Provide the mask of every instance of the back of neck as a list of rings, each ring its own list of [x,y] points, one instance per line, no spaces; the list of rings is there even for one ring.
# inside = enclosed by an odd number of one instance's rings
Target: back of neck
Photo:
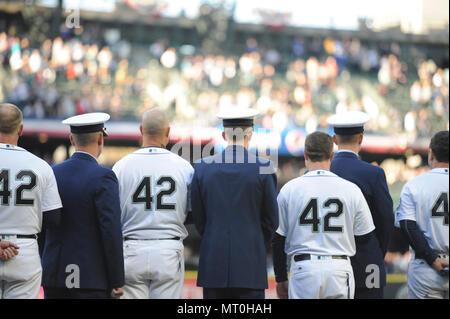
[[[160,138],[151,136],[152,137],[143,135],[143,140],[142,147],[160,147],[164,148],[167,146],[162,143]]]
[[[360,149],[359,145],[338,145],[338,150],[341,151],[351,151],[357,154],[359,153]]]
[[[448,170],[449,166],[449,163],[440,162],[436,162],[435,164],[431,166],[432,169],[439,168],[447,168]]]
[[[18,144],[18,137],[13,137],[10,135],[5,135],[0,133],[0,143],[5,144],[7,144],[17,146]]]
[[[330,162],[328,161],[323,161],[321,162],[309,162],[306,166],[306,167],[308,171],[320,170],[324,170],[329,171],[330,169]]]
[[[75,147],[77,153],[78,152],[82,152],[90,154],[92,156],[97,159],[99,155],[98,153],[98,149],[91,147]]]
[[[245,147],[243,148],[248,149],[249,143],[245,141],[243,142],[231,142],[227,145],[232,146],[236,146]]]

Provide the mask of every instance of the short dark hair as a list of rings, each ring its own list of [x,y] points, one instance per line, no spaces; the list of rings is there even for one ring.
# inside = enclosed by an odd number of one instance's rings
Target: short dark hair
[[[98,133],[101,133],[99,132],[92,132],[94,133],[90,133],[76,134],[72,133],[72,135],[75,145],[83,147],[89,146],[91,144],[96,143],[96,142],[98,138]]]
[[[433,151],[435,157],[438,162],[448,163],[449,161],[449,131],[440,131],[435,134],[432,138],[430,142],[429,148]]]
[[[336,138],[338,142],[338,143],[347,144],[352,144],[357,142],[359,138],[362,133],[357,133],[359,134],[347,135],[342,135],[336,134]]]
[[[23,116],[21,110],[16,106],[12,104],[6,103],[0,103],[0,134],[11,134],[15,133],[19,130],[20,124],[21,126]]]
[[[234,127],[230,126],[226,126],[228,127],[224,127],[224,132],[227,139],[231,142],[231,141],[235,143],[236,141],[240,141],[244,140],[245,136],[249,134],[249,129],[253,129],[253,127],[251,126],[238,126]]]
[[[331,136],[323,132],[317,131],[310,134],[306,137],[305,144],[305,152],[309,159],[313,162],[318,162],[330,159],[332,155],[333,151],[333,147],[334,145]]]

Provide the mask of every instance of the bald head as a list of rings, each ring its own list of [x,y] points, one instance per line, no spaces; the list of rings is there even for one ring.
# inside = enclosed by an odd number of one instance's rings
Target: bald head
[[[15,134],[19,132],[22,121],[22,113],[18,107],[12,104],[6,103],[0,103],[0,134],[10,135]]]
[[[158,109],[150,109],[144,113],[142,121],[142,134],[152,137],[166,136],[169,125],[169,121],[168,117],[166,113]]]

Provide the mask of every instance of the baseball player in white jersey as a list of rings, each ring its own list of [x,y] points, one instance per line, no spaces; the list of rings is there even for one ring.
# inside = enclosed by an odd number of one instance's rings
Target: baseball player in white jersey
[[[330,165],[333,155],[333,141],[328,134],[321,132],[315,132],[307,136],[305,143],[305,160],[308,171],[305,175],[292,180],[282,187],[278,197],[279,213],[279,227],[276,232],[274,243],[284,243],[280,245],[274,244],[274,261],[277,284],[277,291],[280,298],[288,297],[295,299],[354,298],[354,280],[350,257],[356,253],[355,236],[367,236],[375,229],[369,208],[360,190],[356,185],[341,178],[329,171]],[[287,254],[291,260],[290,273],[290,278],[288,282],[285,262]],[[278,266],[284,262],[284,266]]]
[[[41,232],[42,227],[53,226],[57,225],[60,217],[61,200],[58,191],[55,177],[51,168],[47,163],[17,145],[19,137],[23,130],[21,111],[15,106],[11,104],[0,104],[0,239],[12,242],[20,247],[19,254],[15,257],[6,261],[0,261],[0,299],[14,299],[37,298],[41,282],[42,270],[37,240],[37,234]]]
[[[415,299],[436,299],[449,298],[449,279],[448,275],[449,257],[449,208],[448,204],[449,198],[449,131],[442,131],[435,134],[431,140],[429,150],[428,160],[431,170],[411,180],[403,187],[399,204],[396,210],[396,226],[401,228],[408,240],[412,249],[412,255],[408,270],[408,297]]]
[[[118,178],[122,216],[122,225],[124,241],[125,273],[124,299],[130,298],[173,299],[180,299],[184,280],[184,250],[183,241],[187,236],[187,231],[184,225],[188,211],[188,192],[194,171],[191,165],[179,156],[165,149],[169,139],[169,122],[165,113],[155,108],[144,113],[142,124],[140,128],[143,138],[143,147],[117,162],[113,169]]]

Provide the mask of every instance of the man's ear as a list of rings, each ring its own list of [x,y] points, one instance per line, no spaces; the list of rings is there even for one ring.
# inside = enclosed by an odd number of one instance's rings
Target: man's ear
[[[69,138],[72,146],[75,146],[74,140],[72,134],[70,134]]]
[[[98,144],[99,146],[103,145],[104,139],[103,133],[101,131],[98,136]]]
[[[142,123],[139,127],[140,132],[143,137],[143,130]]]
[[[308,160],[309,160],[309,158],[306,153],[305,151],[304,154],[305,161]]]
[[[332,135],[334,136],[332,137],[335,144],[338,145],[338,143],[336,135]]]
[[[358,144],[361,145],[362,143],[364,134],[360,134],[359,141],[358,139]]]
[[[251,139],[254,131],[253,129],[251,130],[250,131],[248,135],[248,141],[250,142]]]
[[[170,125],[167,129],[166,133],[166,137],[169,138],[170,130]]]
[[[24,128],[23,124],[21,124],[19,129],[18,134],[20,136],[22,136],[23,132],[23,128]]]
[[[431,166],[431,164],[433,161],[435,157],[434,153],[432,149],[429,149],[428,160],[428,165]]]
[[[222,135],[223,138],[226,142],[227,140],[226,135],[224,131],[223,130]]]

